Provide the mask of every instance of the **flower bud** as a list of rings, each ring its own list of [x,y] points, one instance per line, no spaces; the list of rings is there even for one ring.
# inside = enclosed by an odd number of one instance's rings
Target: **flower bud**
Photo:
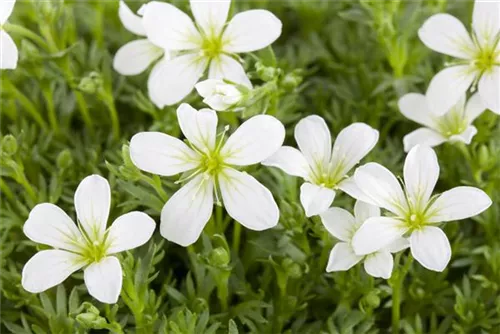
[[[9,134],[4,137],[1,142],[1,147],[2,153],[7,154],[5,155],[10,156],[16,153],[18,148],[18,144],[16,139],[13,135]]]
[[[301,277],[302,275],[302,270],[299,264],[295,263],[292,259],[287,258],[283,260],[282,265],[283,269],[284,269],[288,277],[296,279]]]
[[[199,94],[204,98],[203,102],[208,105],[213,109],[217,111],[225,111],[233,108],[241,101],[243,96],[240,90],[234,85],[230,84],[218,79],[209,79],[194,85]]]
[[[88,94],[93,94],[100,90],[101,89],[103,84],[103,80],[101,74],[96,72],[92,72],[87,76],[83,78],[82,78],[78,86],[78,89]]]
[[[294,72],[286,75],[281,82],[282,87],[287,91],[291,91],[298,87],[301,83],[303,79],[302,76],[298,75],[298,74]]]
[[[266,66],[259,62],[257,63],[256,64],[256,70],[258,75],[260,79],[267,82],[272,80],[277,76],[278,72],[279,71],[275,68]]]
[[[97,314],[89,312],[85,313],[83,313],[76,316],[76,320],[83,326],[86,328],[98,329],[102,329],[107,327],[107,323],[106,319],[102,317]]]
[[[208,258],[210,264],[215,267],[220,267],[218,268],[224,267],[228,265],[230,261],[230,256],[226,250],[222,247],[218,247],[210,251]]]
[[[57,159],[57,167],[60,169],[65,169],[69,167],[73,164],[73,159],[71,153],[68,149],[64,149],[66,150],[61,151],[58,156]]]

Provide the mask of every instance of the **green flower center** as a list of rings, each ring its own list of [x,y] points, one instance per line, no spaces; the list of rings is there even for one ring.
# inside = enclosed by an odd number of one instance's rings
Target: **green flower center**
[[[219,36],[208,36],[203,39],[202,47],[201,48],[205,57],[207,57],[211,59],[217,58],[222,52],[223,43],[222,42],[222,38]]]
[[[468,121],[464,114],[463,106],[455,106],[454,109],[437,120],[437,126],[442,135],[446,137],[450,137],[454,135],[458,135],[462,133],[466,130],[468,125]]]
[[[411,230],[416,230],[420,229],[426,225],[426,220],[424,216],[419,213],[414,213],[410,212],[407,216],[406,218],[406,222],[408,226],[409,226]]]
[[[210,155],[204,155],[201,162],[201,170],[205,173],[207,173],[213,176],[219,174],[222,170],[224,167],[224,162],[222,158],[218,152],[212,152],[212,154]]]
[[[496,63],[496,59],[498,55],[495,51],[495,49],[491,47],[486,47],[488,48],[482,49],[480,50],[476,56],[475,65],[480,72],[486,72],[492,70],[495,65],[497,65]]]
[[[93,241],[87,240],[86,247],[82,249],[82,251],[81,255],[84,257],[87,262],[98,262],[103,259],[106,255],[108,246],[106,242]]]

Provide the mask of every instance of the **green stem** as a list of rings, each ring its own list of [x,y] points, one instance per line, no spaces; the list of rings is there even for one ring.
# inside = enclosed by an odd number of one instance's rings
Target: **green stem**
[[[240,243],[241,237],[241,224],[235,222],[234,224],[233,233],[232,248],[234,253],[237,255],[239,254]]]
[[[114,100],[111,94],[104,91],[103,90],[100,94],[102,100],[105,104],[109,111],[112,124],[112,129],[115,140],[119,140],[120,136],[120,129],[118,115],[115,105]]]
[[[42,92],[46,101],[46,103],[48,111],[49,121],[53,130],[56,134],[59,133],[59,127],[57,119],[56,112],[54,105],[52,92],[49,90],[44,89]]]
[[[395,275],[392,286],[392,334],[399,333],[400,325],[400,312],[401,296],[402,284],[408,272],[413,261],[413,257],[410,253],[407,258],[405,265],[394,273]],[[395,263],[399,262],[399,258],[400,254],[398,254]]]
[[[43,130],[47,130],[48,126],[41,116],[34,104],[19,90],[8,80],[3,79],[1,83],[6,83],[6,85],[10,90],[16,99],[33,118],[40,126]]]

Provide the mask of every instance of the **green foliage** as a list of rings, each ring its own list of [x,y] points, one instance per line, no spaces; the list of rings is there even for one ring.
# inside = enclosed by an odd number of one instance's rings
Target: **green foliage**
[[[411,260],[407,252],[397,258],[399,265],[390,281],[371,278],[358,266],[349,271],[327,274],[324,269],[334,242],[317,219],[305,218],[298,199],[299,179],[260,165],[247,170],[271,190],[280,206],[280,224],[274,229],[262,232],[246,231],[218,206],[198,242],[184,249],[164,240],[157,234],[147,245],[121,255],[124,277],[120,301],[112,306],[99,303],[88,295],[80,272],[73,275],[61,285],[36,295],[26,292],[21,285],[21,268],[40,247],[27,239],[21,230],[31,209],[40,202],[56,203],[74,218],[73,193],[81,179],[93,172],[107,177],[112,186],[112,219],[131,210],[143,210],[158,222],[162,206],[179,187],[174,178],[162,178],[139,171],[129,159],[128,142],[133,134],[143,130],[162,131],[178,137],[180,133],[173,106],[159,110],[147,99],[146,74],[125,78],[112,70],[112,58],[118,47],[136,38],[122,27],[117,15],[118,1],[18,1],[6,28],[20,49],[20,64],[15,71],[1,71],[0,220],[1,331],[23,334],[108,332],[115,333],[312,333],[388,333],[395,315],[391,307],[396,299],[401,303],[396,327],[405,333],[500,333],[500,120],[491,112],[484,113],[475,123],[479,132],[470,146],[446,144],[437,149],[441,170],[438,191],[464,184],[483,188],[495,202],[489,210],[474,219],[443,225],[454,251],[451,263],[443,273],[430,272]],[[441,0],[396,1],[258,0],[234,2],[232,13],[251,8],[269,8],[283,21],[283,35],[271,48],[245,56],[247,70],[256,86],[242,113],[219,113],[219,123],[233,128],[252,115],[266,112],[282,120],[287,130],[286,144],[294,145],[293,129],[298,119],[313,113],[325,117],[333,135],[352,122],[363,121],[380,130],[380,142],[365,161],[377,161],[401,176],[403,157],[402,137],[417,126],[401,117],[396,102],[404,92],[424,92],[429,80],[444,64],[445,58],[428,50],[418,39],[417,30],[427,17],[445,9],[469,23],[472,3]],[[338,195],[334,205],[351,209],[354,202],[345,195]],[[193,93],[185,100],[198,108],[203,107],[200,97]],[[187,1],[172,1],[187,10]],[[136,2],[128,4],[136,11],[142,3]],[[390,288],[402,284],[401,291]]]

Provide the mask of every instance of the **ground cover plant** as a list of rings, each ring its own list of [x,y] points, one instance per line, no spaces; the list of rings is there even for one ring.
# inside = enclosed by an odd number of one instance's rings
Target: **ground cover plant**
[[[0,167],[0,276],[1,280],[0,331],[8,333],[390,333],[500,333],[500,2],[428,0],[406,1],[310,1],[306,0],[212,1],[0,1]]]

